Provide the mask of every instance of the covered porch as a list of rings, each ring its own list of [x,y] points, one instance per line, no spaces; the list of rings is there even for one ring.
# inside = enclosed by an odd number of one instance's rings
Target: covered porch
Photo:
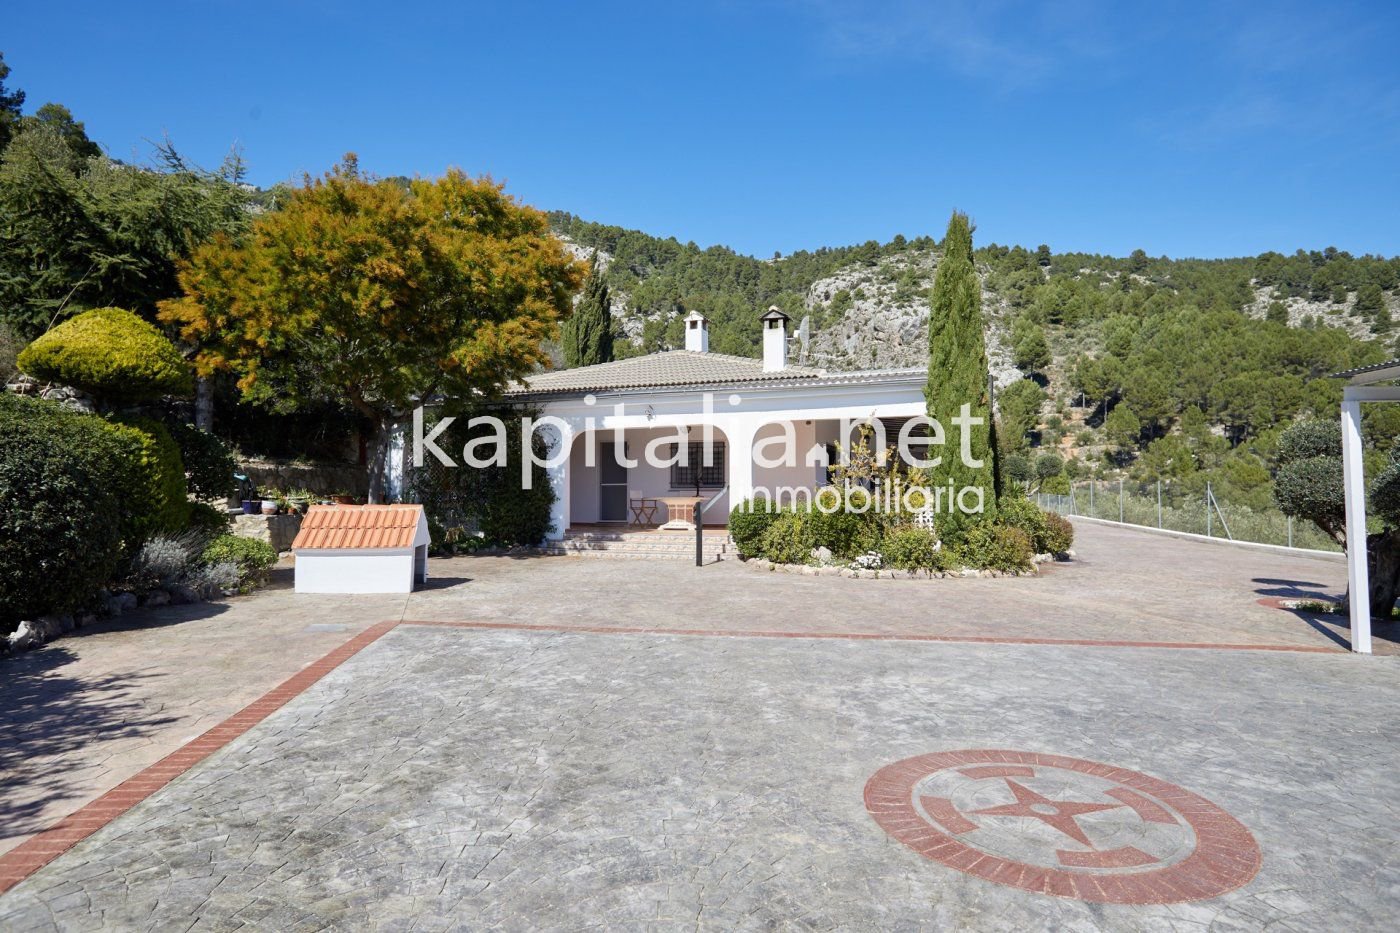
[[[545,413],[560,436],[549,473],[556,494],[553,539],[599,527],[612,532],[692,530],[690,522],[676,522],[678,500],[699,508],[705,528],[725,529],[730,509],[757,494],[785,504],[813,492],[828,483],[828,467],[841,443],[849,445],[865,421],[880,421],[890,444],[896,443],[900,423],[924,412],[923,374],[900,374],[899,384],[821,386],[781,392],[766,388],[724,398],[716,407],[712,393],[656,393],[617,401],[601,397],[588,402],[549,405]]]

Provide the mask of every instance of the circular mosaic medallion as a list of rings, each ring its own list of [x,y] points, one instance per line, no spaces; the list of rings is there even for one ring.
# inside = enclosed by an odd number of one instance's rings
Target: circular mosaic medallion
[[[1135,771],[1063,756],[1000,750],[963,750],[921,755],[883,767],[866,783],[865,804],[872,817],[893,837],[928,858],[977,877],[1026,890],[1091,901],[1131,904],[1169,903],[1213,898],[1248,883],[1259,870],[1262,855],[1252,835],[1240,822],[1212,802],[1179,787]]]

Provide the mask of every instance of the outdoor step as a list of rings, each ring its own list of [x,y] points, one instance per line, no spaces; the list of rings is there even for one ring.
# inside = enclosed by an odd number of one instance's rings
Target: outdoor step
[[[580,531],[570,531],[560,540],[540,549],[542,553],[586,557],[610,557],[626,559],[694,560],[695,542],[693,534],[683,533]],[[717,531],[705,534],[702,544],[703,559],[708,563],[734,556],[733,544],[726,532]]]
[[[606,551],[629,551],[651,553],[682,553],[693,554],[695,549],[693,542],[683,545],[660,545],[641,543],[617,542],[582,542],[568,540],[551,542],[545,546],[563,550],[599,552]],[[703,547],[705,552],[715,551],[720,552],[733,550],[732,544],[725,542],[706,542]]]
[[[580,550],[549,546],[537,549],[539,553],[548,555],[573,557],[586,559],[659,560],[681,561],[694,559],[693,549],[689,552],[661,552],[618,549],[593,550],[589,549]],[[733,551],[711,551],[707,549],[703,556],[704,562],[709,563],[736,558]]]

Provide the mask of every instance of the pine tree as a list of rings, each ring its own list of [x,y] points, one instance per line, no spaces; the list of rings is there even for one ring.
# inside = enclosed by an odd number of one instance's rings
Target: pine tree
[[[609,289],[595,257],[591,263],[587,283],[580,303],[563,327],[562,341],[566,367],[571,368],[613,361],[613,337]]]
[[[3,82],[9,76],[11,69],[3,60],[3,53],[0,53],[0,150],[4,149],[12,137],[16,126],[21,118],[22,108],[26,95],[21,89],[8,90]]]
[[[946,441],[940,465],[932,472],[931,483],[942,487],[951,479],[955,488],[982,487],[986,512],[994,512],[996,496],[996,459],[988,386],[988,363],[984,337],[980,284],[973,260],[972,235],[968,215],[954,211],[948,226],[930,302],[929,337],[929,372],[926,396],[929,416],[937,420],[944,429]],[[966,404],[972,416],[983,420],[981,424],[968,429],[971,439],[971,459],[981,466],[968,466],[961,457],[961,429],[952,422]]]

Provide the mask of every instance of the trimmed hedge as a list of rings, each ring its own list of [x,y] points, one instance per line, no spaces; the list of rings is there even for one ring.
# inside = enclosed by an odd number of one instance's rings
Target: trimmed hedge
[[[779,513],[767,499],[752,500],[746,500],[736,505],[731,511],[728,522],[728,530],[740,556],[746,560],[761,555],[763,537]]]
[[[0,393],[0,520],[0,633],[10,632],[20,620],[78,608],[111,578],[131,540],[129,515],[122,499],[132,492],[140,446],[129,429],[123,430],[96,416],[74,412],[56,404]]]
[[[189,507],[184,466],[179,447],[170,432],[162,423],[150,418],[138,416],[123,416],[113,419],[118,426],[132,432],[140,445],[139,462],[144,475],[142,500],[124,504],[141,517],[137,525],[142,537],[161,532],[174,532],[184,529],[189,524]]]
[[[116,308],[100,308],[77,315],[35,340],[19,354],[17,364],[22,371],[36,379],[55,382],[79,389],[109,404],[143,401],[165,395],[186,396],[193,392],[193,372],[172,343],[156,328],[129,311]]]

